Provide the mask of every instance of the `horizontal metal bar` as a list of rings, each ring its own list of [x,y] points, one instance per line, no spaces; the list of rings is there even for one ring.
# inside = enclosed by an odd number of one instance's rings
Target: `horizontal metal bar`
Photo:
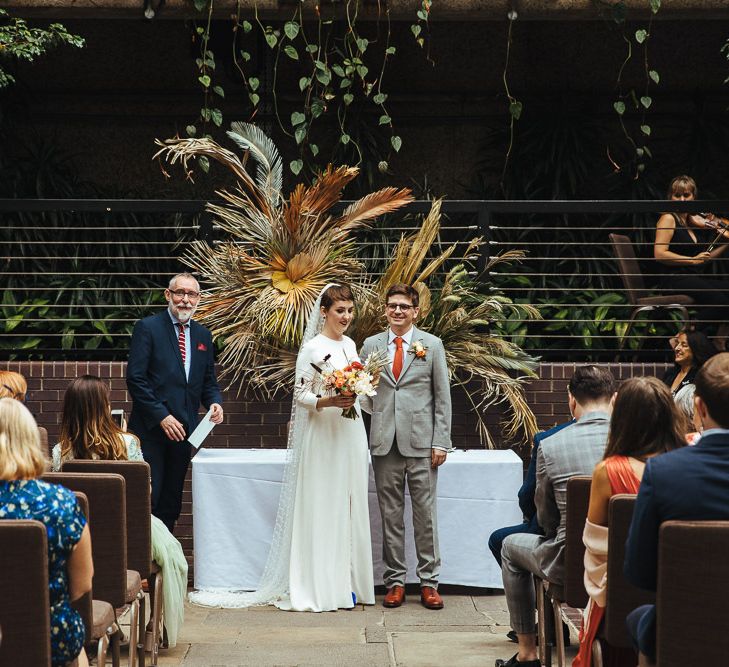
[[[5,226],[4,229],[11,230],[26,230],[31,229],[35,231],[131,231],[167,230],[171,231],[196,231],[200,229],[201,225],[196,225],[188,227],[168,226],[114,226],[84,227],[48,226],[31,226],[27,225]]]

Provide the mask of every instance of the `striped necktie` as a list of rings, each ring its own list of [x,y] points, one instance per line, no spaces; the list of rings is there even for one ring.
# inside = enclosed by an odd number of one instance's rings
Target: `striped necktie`
[[[186,349],[185,328],[186,324],[178,323],[179,328],[178,345],[180,352],[183,364],[184,366],[186,359]]]

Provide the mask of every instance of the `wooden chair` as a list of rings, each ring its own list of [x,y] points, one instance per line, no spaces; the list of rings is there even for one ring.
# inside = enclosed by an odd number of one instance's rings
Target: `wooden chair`
[[[43,479],[50,482],[60,484],[72,490],[84,492],[88,496],[92,520],[92,547],[94,566],[93,590],[95,598],[108,602],[114,607],[118,618],[129,615],[129,667],[136,667],[140,653],[144,657],[143,646],[139,633],[140,599],[144,597],[139,572],[127,570],[126,527],[126,498],[124,477],[115,474],[63,473],[45,473]]]
[[[729,595],[726,556],[729,551],[729,521],[670,521],[662,524],[659,535],[658,574],[656,602],[657,608],[657,664],[661,667],[683,667],[687,665],[726,664],[729,653],[729,607],[726,602]]]
[[[39,426],[38,429],[40,437],[41,450],[48,454],[49,460],[51,457],[52,448],[49,445],[48,430],[44,427]]]
[[[107,473],[118,474],[124,477],[126,490],[127,548],[127,564],[129,569],[138,571],[142,579],[148,579],[150,594],[150,620],[153,629],[149,638],[150,656],[150,665],[156,666],[163,635],[162,590],[162,574],[152,558],[151,531],[151,478],[149,465],[142,461],[117,461],[71,460],[62,463],[62,471],[76,473]],[[146,629],[144,624],[145,614],[144,604],[142,604],[139,617],[140,625],[140,637],[145,639]],[[141,655],[140,661],[145,658]]]
[[[543,665],[551,666],[551,642],[556,646],[558,667],[566,666],[564,635],[562,631],[563,621],[572,631],[579,631],[581,611],[587,604],[588,598],[584,585],[584,555],[585,549],[582,538],[589,505],[591,477],[585,476],[576,476],[569,479],[567,486],[566,517],[565,576],[562,586],[542,579],[537,589],[537,600],[539,635],[539,655]],[[546,612],[547,605],[551,605],[551,615]]]
[[[0,624],[4,630],[0,650],[0,665],[31,665],[39,667],[51,666],[47,533],[44,525],[36,520],[0,520]]]
[[[81,614],[86,630],[86,641],[87,647],[92,642],[96,642],[96,664],[102,666],[106,664],[106,655],[110,645],[112,649],[112,667],[120,667],[120,653],[119,648],[121,637],[121,630],[116,622],[115,611],[108,602],[93,599],[93,590],[89,592],[74,602],[73,607]],[[91,530],[88,498],[84,493],[75,492],[79,506],[86,517]]]
[[[593,644],[592,659],[594,667],[603,667],[605,661],[604,657],[608,650],[619,650],[626,659],[625,664],[636,665],[639,660],[632,648],[632,643],[626,628],[626,618],[628,613],[640,605],[653,603],[656,597],[653,593],[639,589],[630,583],[623,574],[623,568],[625,556],[625,545],[631,522],[636,496],[631,494],[619,494],[612,497],[609,504],[608,521],[609,530],[608,537],[608,550],[606,607],[601,628]]]
[[[645,312],[678,310],[682,316],[681,329],[685,328],[689,320],[689,315],[687,307],[694,303],[694,299],[686,294],[658,295],[653,295],[646,289],[644,279],[633,248],[630,238],[624,235],[612,233],[609,236],[620,271],[620,275],[628,302],[632,309],[627,328],[619,341],[619,347],[621,351],[638,314]]]

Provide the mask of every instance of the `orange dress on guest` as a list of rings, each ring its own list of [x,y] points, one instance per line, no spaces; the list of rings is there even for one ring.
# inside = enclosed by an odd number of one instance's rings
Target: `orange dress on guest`
[[[603,618],[605,609],[594,598],[590,597],[580,633],[580,644],[578,653],[571,667],[591,667],[592,646]],[[616,455],[605,459],[605,466],[611,489],[611,495],[624,494],[637,494],[640,482],[633,470],[628,457]],[[601,530],[600,540],[604,545],[604,551],[596,552],[590,550],[590,544],[585,539],[588,552],[585,558],[606,569],[607,559],[607,528],[588,523],[586,530],[586,536],[591,527],[595,531]],[[604,574],[598,585],[602,588],[602,599],[603,603],[606,581]]]

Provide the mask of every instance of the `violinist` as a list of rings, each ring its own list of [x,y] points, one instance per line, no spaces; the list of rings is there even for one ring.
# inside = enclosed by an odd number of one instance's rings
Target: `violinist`
[[[705,277],[703,273],[707,265],[726,251],[729,240],[729,230],[725,226],[725,222],[711,214],[663,213],[657,223],[654,247],[654,258],[671,269],[671,273],[662,275],[659,285],[662,289],[676,293],[685,293],[692,297],[698,306],[701,319],[719,324],[716,332],[719,349],[724,349],[729,330],[729,281],[716,277]],[[688,201],[696,199],[697,187],[693,178],[683,175],[673,179],[669,185],[668,196],[673,201]]]

